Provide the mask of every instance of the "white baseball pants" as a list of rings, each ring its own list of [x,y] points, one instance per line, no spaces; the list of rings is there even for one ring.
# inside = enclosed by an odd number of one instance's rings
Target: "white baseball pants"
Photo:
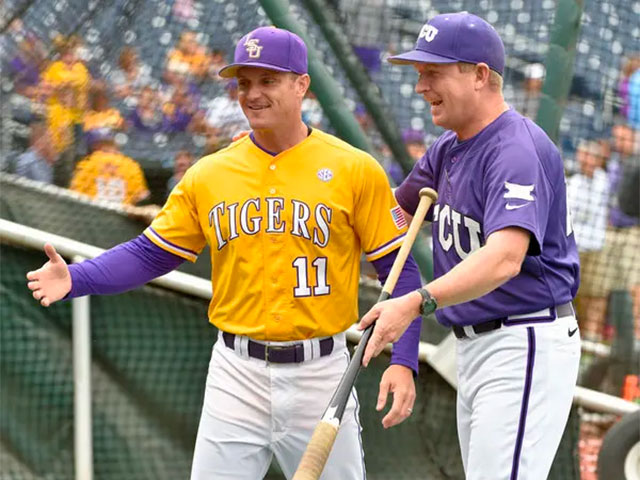
[[[228,348],[220,336],[214,346],[209,368],[202,412],[194,452],[191,480],[256,480],[265,477],[274,454],[287,479],[292,477],[316,425],[324,411],[349,361],[345,334],[334,336],[334,348],[331,354],[299,363],[285,364],[271,364],[246,355],[246,337],[236,337],[236,350]],[[358,416],[359,406],[355,390],[353,390],[342,420],[338,435],[321,478],[325,480],[365,480],[364,457],[360,435],[361,431]],[[314,340],[305,340],[305,354],[314,350]]]
[[[457,340],[458,379],[457,418],[459,439],[466,480],[546,480],[566,425],[577,379],[580,355],[580,339],[575,316],[557,318],[553,323],[535,323],[513,326],[504,326],[498,330]]]

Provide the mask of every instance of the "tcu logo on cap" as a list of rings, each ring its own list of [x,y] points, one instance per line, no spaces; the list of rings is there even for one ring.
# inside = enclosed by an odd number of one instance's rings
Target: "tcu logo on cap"
[[[431,25],[427,24],[425,24],[420,32],[418,39],[423,38],[426,40],[424,41],[430,42],[435,38],[438,33],[438,29],[435,27]]]
[[[260,40],[258,39],[253,39],[248,37],[244,43],[246,50],[249,55],[249,58],[259,58],[261,54],[261,50],[263,49],[263,46],[259,46],[258,44]]]

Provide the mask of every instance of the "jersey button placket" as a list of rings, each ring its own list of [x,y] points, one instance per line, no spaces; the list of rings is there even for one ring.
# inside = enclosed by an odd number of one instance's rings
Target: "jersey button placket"
[[[282,247],[283,239],[282,234],[274,233],[266,234],[269,238],[266,245],[267,256],[273,259],[266,267],[268,280],[267,284],[268,296],[272,301],[278,298],[284,293],[280,291],[282,270],[284,267],[279,260],[280,251]],[[271,162],[268,166],[266,178],[268,178],[265,193],[269,196],[273,196],[279,193],[277,188],[273,185],[277,180],[277,165]],[[282,321],[282,313],[278,311],[278,307],[274,311],[272,310],[269,316],[270,323],[275,326]],[[271,303],[271,309],[275,305]]]

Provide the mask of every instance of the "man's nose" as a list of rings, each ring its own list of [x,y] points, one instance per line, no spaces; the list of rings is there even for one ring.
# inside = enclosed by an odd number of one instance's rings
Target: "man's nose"
[[[430,90],[430,86],[428,81],[427,79],[423,77],[419,77],[415,87],[415,92],[419,94],[422,94]]]
[[[248,84],[244,86],[243,91],[244,95],[249,99],[253,98],[257,98],[261,94],[261,90],[259,85],[254,83],[255,82],[251,82],[251,84]]]

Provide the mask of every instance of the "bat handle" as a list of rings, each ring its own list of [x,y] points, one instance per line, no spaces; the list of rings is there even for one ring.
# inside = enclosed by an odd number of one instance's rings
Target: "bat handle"
[[[336,438],[338,431],[338,425],[327,421],[323,420],[318,423],[315,429],[292,480],[318,480],[323,470]]]

